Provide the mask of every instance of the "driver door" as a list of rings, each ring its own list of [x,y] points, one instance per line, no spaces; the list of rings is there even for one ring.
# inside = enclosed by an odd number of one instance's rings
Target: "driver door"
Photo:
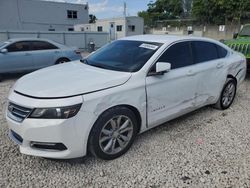
[[[1,55],[0,59],[2,60],[1,65],[1,69],[3,69],[5,73],[28,71],[28,70],[32,70],[34,65],[33,64],[33,59],[31,53],[31,45],[29,41],[20,41],[22,42],[17,42],[13,43],[6,47],[6,48],[8,51],[7,53],[1,54]]]
[[[180,42],[175,44],[168,48],[158,60],[157,62],[167,62],[171,64],[171,70],[163,75],[154,75],[150,76],[150,72],[146,79],[147,104],[147,108],[148,126],[153,127],[165,122],[176,117],[191,111],[196,108],[196,91],[198,82],[196,76],[195,63],[194,65],[191,50],[191,42]],[[155,71],[154,65],[150,71]]]

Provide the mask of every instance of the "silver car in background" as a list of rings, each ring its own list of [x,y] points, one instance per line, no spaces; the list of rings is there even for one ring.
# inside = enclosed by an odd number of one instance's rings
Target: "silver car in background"
[[[44,39],[31,38],[29,39],[11,39],[5,42],[0,42],[0,81],[3,74],[9,73],[28,72],[32,71],[53,65],[67,62],[81,59],[80,51],[76,48],[66,46],[50,40]]]

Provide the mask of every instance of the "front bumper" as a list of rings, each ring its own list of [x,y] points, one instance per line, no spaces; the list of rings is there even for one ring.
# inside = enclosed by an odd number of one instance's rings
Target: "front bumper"
[[[78,142],[82,139],[78,137],[75,127],[75,117],[67,120],[55,120],[33,119],[25,119],[21,124],[7,117],[7,121],[10,129],[9,133],[9,137],[17,144],[18,144],[20,148],[20,152],[24,154],[43,157],[52,158],[73,158],[83,156],[86,154],[83,151],[83,145]],[[47,144],[49,143],[62,144],[66,147],[64,150],[54,149],[42,149],[38,147],[34,147],[34,143],[42,143]]]
[[[87,151],[87,144],[89,133],[93,124],[95,116],[81,109],[76,116],[68,119],[38,119],[26,118],[20,122],[14,120],[9,118],[6,111],[6,118],[9,128],[9,136],[15,143],[19,145],[20,152],[24,154],[36,156],[49,158],[64,159],[81,157],[86,155]],[[48,107],[52,107],[69,106],[69,105],[82,103],[82,98],[81,96],[73,98],[61,99],[45,100],[29,98],[18,94],[14,92],[11,92],[9,99],[10,102],[21,106],[31,108]],[[37,144],[44,145],[50,145],[50,147],[39,146],[39,148]]]

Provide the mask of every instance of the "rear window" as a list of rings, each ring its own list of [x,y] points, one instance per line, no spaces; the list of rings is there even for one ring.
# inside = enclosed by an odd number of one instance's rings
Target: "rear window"
[[[32,42],[33,46],[33,50],[45,50],[58,49],[56,46],[50,43],[42,41],[34,41]]]
[[[198,63],[205,62],[213,60],[218,59],[218,55],[217,48],[215,44],[209,42],[199,41],[194,41],[196,42],[192,42],[193,51],[194,53],[194,57],[195,63]]]
[[[223,58],[227,56],[228,52],[227,50],[220,46],[217,46],[218,52],[218,54],[219,58]]]

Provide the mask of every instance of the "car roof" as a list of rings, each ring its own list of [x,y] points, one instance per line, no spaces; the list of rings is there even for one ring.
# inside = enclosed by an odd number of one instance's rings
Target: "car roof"
[[[189,36],[179,35],[138,35],[134,36],[126,37],[119,40],[130,40],[137,41],[152,42],[168,44],[178,41],[183,40],[199,40],[203,41],[218,42],[214,40],[202,37]]]
[[[55,42],[53,41],[48,39],[38,38],[11,38],[13,39],[9,39],[8,42],[12,42],[27,41],[42,41]]]

